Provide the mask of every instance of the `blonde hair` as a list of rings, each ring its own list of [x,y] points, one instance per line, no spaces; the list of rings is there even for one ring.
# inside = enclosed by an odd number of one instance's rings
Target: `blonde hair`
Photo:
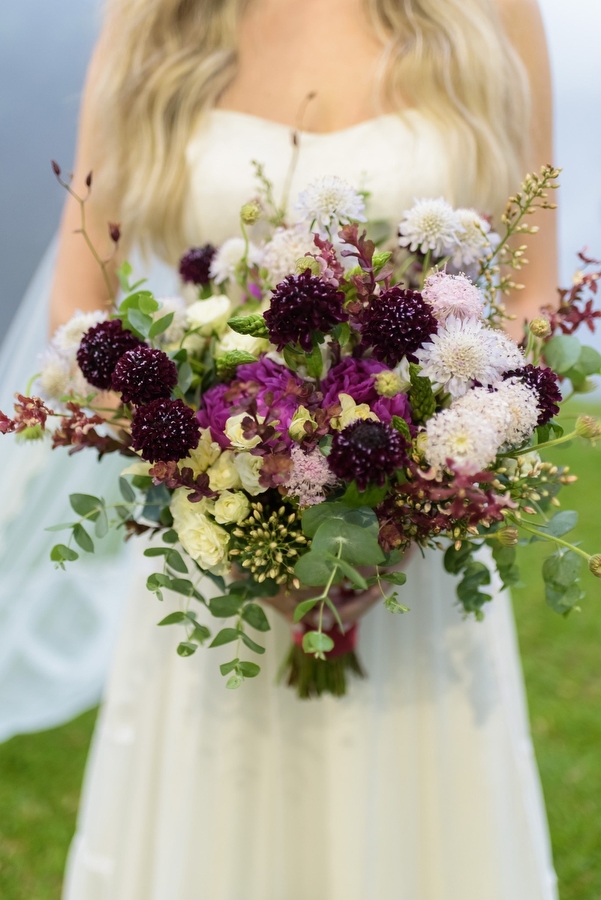
[[[173,260],[184,249],[183,208],[187,183],[185,156],[188,141],[202,114],[212,106],[236,73],[238,23],[248,0],[109,0],[103,46],[108,48],[108,60],[101,66],[92,97],[96,157],[93,161],[103,207],[122,222],[123,233]],[[523,66],[502,29],[494,0],[364,0],[375,30],[383,45],[381,90],[390,108],[416,107],[436,121],[447,131],[457,159],[457,195],[453,202],[478,205],[480,211],[498,212],[523,175],[528,152],[528,84]]]

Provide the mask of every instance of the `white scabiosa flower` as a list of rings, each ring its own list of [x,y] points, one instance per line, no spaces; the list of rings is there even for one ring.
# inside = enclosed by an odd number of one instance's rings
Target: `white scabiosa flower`
[[[485,388],[475,388],[469,391],[454,403],[452,407],[468,413],[476,421],[486,421],[497,429],[499,444],[513,447],[522,444],[535,430],[540,412],[535,394],[516,378],[510,378],[497,384],[492,391]]]
[[[354,221],[366,222],[364,199],[352,186],[337,176],[326,176],[313,181],[306,190],[301,192],[295,205],[295,213],[299,220],[307,224],[310,230],[317,230],[323,239],[337,231],[338,226]]]
[[[188,327],[188,318],[186,304],[183,298],[179,297],[169,297],[165,298],[158,298],[161,305],[159,310],[154,313],[154,321],[157,321],[173,312],[173,319],[171,324],[167,330],[161,334],[158,338],[162,344],[170,345],[179,343]]]
[[[522,352],[518,346],[505,332],[499,331],[495,331],[498,347],[504,358],[504,371],[508,371],[516,368],[520,368],[526,364],[526,360]]]
[[[399,246],[408,248],[412,252],[419,251],[424,254],[430,251],[435,258],[441,258],[449,254],[448,247],[457,248],[462,229],[454,209],[441,197],[437,199],[429,198],[416,200],[412,208],[406,212],[403,219],[399,225]]]
[[[234,279],[237,267],[244,257],[246,246],[243,237],[234,237],[225,241],[216,252],[211,263],[209,274],[216,284],[220,284],[229,279]],[[263,251],[253,243],[249,242],[247,258],[249,265],[260,264]]]
[[[480,420],[469,411],[453,406],[434,415],[426,424],[425,456],[430,465],[440,471],[446,468],[450,461],[456,471],[466,474],[472,474],[485,469],[493,463],[499,448],[499,436],[496,427],[487,420]]]
[[[70,392],[72,385],[71,379],[72,365],[66,357],[51,347],[40,358],[41,365],[40,372],[37,382],[37,388],[43,400],[54,401],[58,400]]]
[[[481,321],[450,316],[436,334],[431,335],[430,341],[417,350],[415,354],[422,368],[421,375],[430,379],[433,383],[442,385],[452,397],[458,397],[464,394],[476,381],[483,385],[491,385],[498,381],[507,369],[507,357],[498,338],[498,333],[487,327]]]
[[[443,321],[450,316],[479,319],[482,315],[484,306],[482,293],[479,288],[463,275],[450,275],[443,272],[439,272],[427,278],[422,291],[423,298],[431,306],[436,317]]]
[[[272,238],[265,246],[260,265],[267,270],[269,283],[275,286],[287,276],[294,273],[297,260],[302,257],[317,250],[312,234],[304,223],[290,228],[277,228]]]
[[[460,208],[454,212],[460,228],[458,243],[450,243],[445,249],[444,256],[450,256],[452,265],[458,269],[470,266],[479,261],[484,256],[498,245],[500,239],[496,233],[492,232],[490,223],[473,209]]]
[[[52,345],[60,353],[67,353],[74,357],[84,334],[91,328],[103,321],[107,320],[107,313],[99,310],[87,313],[77,310],[68,322],[58,328],[55,333],[52,339]]]

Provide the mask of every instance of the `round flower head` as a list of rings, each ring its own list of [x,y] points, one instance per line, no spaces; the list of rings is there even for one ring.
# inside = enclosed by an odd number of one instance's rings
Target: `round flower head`
[[[472,209],[462,209],[454,211],[460,228],[458,243],[451,243],[445,250],[445,256],[451,256],[451,264],[458,269],[472,265],[477,262],[499,243],[498,235],[491,233],[491,227],[489,222]]]
[[[125,352],[138,346],[142,343],[132,332],[123,329],[119,318],[109,321],[101,322],[88,330],[82,338],[77,354],[77,361],[85,378],[92,386],[102,390],[107,390],[111,389],[113,372],[118,361]]]
[[[515,378],[528,387],[535,394],[539,413],[537,425],[546,425],[553,417],[559,413],[559,404],[562,399],[557,375],[549,368],[542,368],[529,364],[517,369],[506,373],[506,378]]]
[[[484,325],[481,321],[450,316],[429,343],[417,351],[415,355],[422,368],[421,375],[428,378],[433,382],[444,386],[445,390],[454,397],[458,397],[465,393],[475,382],[485,385],[491,385],[500,380],[502,375],[508,368],[507,356],[497,333]]]
[[[312,335],[316,332],[327,333],[337,324],[348,320],[348,315],[343,306],[344,294],[328,283],[313,275],[308,269],[301,274],[287,277],[277,285],[271,299],[270,307],[264,314],[271,342],[280,350],[288,343],[298,343],[308,354],[312,349]]]
[[[284,484],[289,496],[298,498],[299,506],[305,508],[322,502],[325,498],[325,489],[333,486],[336,482],[336,477],[330,469],[327,460],[319,450],[314,450],[306,454],[299,446],[294,446],[291,451],[292,468]]]
[[[456,246],[460,237],[461,227],[454,210],[441,196],[437,199],[426,199],[416,200],[413,207],[407,211],[399,226],[399,246],[408,247],[411,252],[419,251],[424,254],[430,251],[436,259],[448,255],[448,248]]]
[[[299,194],[295,208],[295,212],[299,219],[307,224],[310,230],[317,230],[322,238],[326,237],[337,231],[339,225],[356,221],[365,222],[365,204],[362,196],[349,184],[337,176],[326,176],[313,181],[307,189]]]
[[[485,419],[480,419],[473,414],[471,410],[453,406],[434,415],[426,424],[425,456],[430,465],[440,471],[450,465],[455,471],[466,474],[474,474],[485,469],[494,461],[501,442],[496,425]]]
[[[142,458],[149,462],[167,461],[178,461],[187,457],[198,445],[200,438],[200,428],[193,409],[180,400],[158,399],[145,406],[138,407],[133,417],[131,428],[132,448],[141,454]]]
[[[36,383],[36,388],[43,400],[52,401],[59,400],[70,392],[73,386],[71,377],[72,365],[65,356],[57,352],[54,347],[49,347],[41,357],[40,373]]]
[[[152,349],[143,344],[126,352],[119,360],[113,373],[112,384],[113,389],[120,392],[124,402],[139,405],[146,404],[152,401],[169,397],[178,380],[178,373],[175,365],[164,352],[158,349]]]
[[[531,436],[536,426],[539,413],[534,393],[514,377],[505,381],[497,383],[492,391],[486,388],[480,387],[470,390],[462,397],[455,401],[452,408],[469,413],[475,422],[485,420],[496,429],[498,437],[498,445],[518,446]]]
[[[291,228],[277,228],[271,240],[265,247],[260,265],[267,270],[269,283],[275,286],[288,275],[295,273],[297,261],[302,257],[316,251],[313,236],[307,229],[305,225],[299,225]]]
[[[179,274],[184,282],[202,286],[207,285],[210,280],[210,269],[213,258],[216,252],[216,248],[210,244],[205,244],[204,246],[192,248],[180,259],[179,268]]]
[[[412,362],[416,361],[415,352],[438,330],[438,323],[430,306],[418,292],[392,287],[372,299],[367,307],[362,311],[360,320],[363,344],[372,347],[373,356],[392,367],[396,366],[405,356]]]
[[[355,480],[360,491],[365,491],[369,483],[383,486],[387,477],[406,462],[406,443],[403,437],[393,428],[385,423],[368,420],[358,420],[334,435],[331,450],[327,460],[331,471],[339,478],[347,482]]]
[[[81,341],[85,333],[94,326],[107,319],[107,314],[102,311],[97,311],[85,313],[78,310],[69,321],[57,329],[52,339],[52,346],[56,348],[60,353],[67,353],[75,355]]]
[[[235,279],[237,268],[244,258],[246,247],[243,237],[234,237],[225,241],[216,251],[211,261],[209,273],[217,285],[229,279]],[[262,254],[260,249],[250,241],[248,246],[247,259],[249,266],[260,264]]]
[[[426,279],[422,293],[424,300],[432,307],[434,314],[438,319],[443,320],[452,315],[463,318],[480,318],[483,312],[484,304],[482,294],[478,287],[463,275],[449,275],[443,272],[438,272]]]

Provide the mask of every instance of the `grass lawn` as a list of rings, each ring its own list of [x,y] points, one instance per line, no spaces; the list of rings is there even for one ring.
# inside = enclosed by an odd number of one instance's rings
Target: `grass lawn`
[[[524,586],[513,592],[534,736],[549,815],[561,900],[599,900],[601,896],[601,583],[583,572],[588,594],[581,611],[564,620],[545,606],[538,566],[539,558],[546,549],[538,543],[522,553]],[[96,713],[89,712],[67,725],[48,732],[16,738],[0,746],[0,897],[4,900],[58,900],[65,857],[74,825],[83,768]],[[586,479],[562,491],[563,507],[580,510],[580,534],[587,534],[587,550],[601,552],[601,447],[593,448],[582,443],[556,451],[555,460],[564,460]]]

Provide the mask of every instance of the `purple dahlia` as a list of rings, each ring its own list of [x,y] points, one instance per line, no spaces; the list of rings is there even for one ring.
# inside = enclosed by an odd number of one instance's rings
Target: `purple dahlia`
[[[200,436],[199,425],[194,411],[181,400],[157,399],[147,405],[138,407],[133,417],[131,429],[133,449],[141,453],[142,458],[149,462],[167,461],[177,461],[188,456],[190,452],[198,446]]]
[[[169,397],[178,380],[178,374],[176,366],[162,350],[149,348],[145,345],[140,345],[128,351],[118,361],[113,374],[112,383],[113,389],[121,392],[123,401],[130,402],[140,405],[149,403],[154,400]]]
[[[406,450],[406,442],[399,432],[386,423],[369,420],[358,420],[334,435],[331,450],[327,459],[331,471],[339,478],[347,482],[355,480],[360,491],[364,491],[370,483],[382,486],[387,476],[391,475],[407,461]]]
[[[338,324],[348,320],[348,315],[343,306],[345,296],[332,285],[311,274],[307,268],[302,274],[288,276],[278,284],[273,293],[270,307],[264,314],[271,342],[281,350],[288,343],[298,343],[305,352],[310,353],[313,346],[312,336],[316,332],[327,333]]]
[[[562,398],[556,373],[547,367],[543,368],[530,364],[524,366],[504,374],[504,380],[514,376],[536,393],[540,412],[537,425],[546,425],[560,410],[559,404]]]
[[[86,380],[93,386],[102,390],[109,390],[112,386],[112,378],[117,363],[123,354],[137,347],[142,343],[132,332],[124,330],[119,319],[101,322],[89,329],[84,335],[80,343],[77,353],[77,362]]]
[[[179,267],[179,272],[183,282],[192,283],[199,286],[203,286],[208,284],[210,280],[210,267],[217,248],[210,244],[205,244],[204,246],[190,249],[180,260]]]
[[[431,335],[437,333],[438,323],[431,307],[418,292],[397,287],[392,287],[373,298],[360,315],[361,329],[363,344],[372,347],[373,356],[394,368],[405,356],[412,362],[418,362],[414,352],[428,341]]]

